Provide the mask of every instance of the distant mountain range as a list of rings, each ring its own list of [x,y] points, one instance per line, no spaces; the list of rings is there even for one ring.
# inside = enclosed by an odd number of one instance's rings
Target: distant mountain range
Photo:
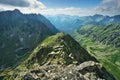
[[[120,23],[120,15],[113,16],[109,17],[111,16],[105,16],[97,14],[96,15],[90,16],[81,16],[83,17],[76,16],[62,15],[47,16],[46,16],[51,22],[51,23],[55,25],[55,27],[62,31],[70,33],[69,32],[71,31],[72,31],[72,30],[84,25],[91,24],[98,25],[99,26],[100,25],[112,23]]]
[[[36,46],[44,39],[49,36],[57,33],[58,31],[45,17],[39,14],[40,15],[34,14],[24,14],[20,12],[20,11],[16,9],[17,10],[12,11],[8,11],[0,12],[0,69],[1,71],[4,67],[11,66],[21,59],[24,55],[30,51]]]

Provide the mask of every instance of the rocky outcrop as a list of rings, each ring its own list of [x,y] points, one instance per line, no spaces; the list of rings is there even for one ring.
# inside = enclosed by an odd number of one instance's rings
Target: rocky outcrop
[[[86,61],[78,65],[73,64],[67,65],[69,66],[55,65],[56,64],[52,65],[39,67],[39,69],[35,70],[33,70],[25,74],[22,79],[25,80],[42,80],[40,79],[47,80],[97,80],[95,79],[100,80],[114,80],[113,76],[111,75],[107,72],[106,71],[104,68],[101,68],[100,64],[96,62],[92,61]]]

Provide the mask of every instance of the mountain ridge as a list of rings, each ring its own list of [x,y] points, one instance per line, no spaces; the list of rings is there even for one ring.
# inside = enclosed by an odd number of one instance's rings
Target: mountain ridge
[[[10,70],[6,70],[1,74],[4,76],[1,76],[2,78],[12,80],[32,80],[30,79],[34,80],[38,79],[38,80],[42,79],[47,80],[52,80],[56,79],[60,80],[65,79],[63,80],[76,79],[74,80],[83,79],[88,79],[92,80],[101,79],[111,80],[115,80],[113,76],[106,71],[106,69],[101,66],[94,57],[90,56],[87,51],[83,48],[70,36],[62,33],[58,33],[57,35],[51,36],[47,38],[39,45],[35,48],[31,54],[24,62],[19,65],[14,69],[9,71]],[[74,47],[73,49],[73,45],[74,43]]]
[[[119,39],[120,33],[119,34],[120,24],[106,24],[108,25],[103,25],[99,27],[95,25],[88,25],[84,26],[77,30],[78,33],[84,35],[88,36],[92,38],[94,39],[92,40],[98,41],[103,44],[115,46],[113,47],[120,47]]]

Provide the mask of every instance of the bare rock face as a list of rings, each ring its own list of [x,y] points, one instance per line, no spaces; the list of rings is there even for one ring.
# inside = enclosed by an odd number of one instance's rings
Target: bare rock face
[[[105,68],[101,66],[95,58],[88,54],[88,52],[83,48],[73,39],[68,35],[61,33],[57,34],[57,35],[49,37],[46,39],[31,52],[31,55],[28,56],[28,58],[26,58],[24,62],[19,65],[14,69],[8,72],[6,76],[5,74],[6,70],[2,73],[4,77],[4,79],[15,80],[115,80],[113,76],[107,72]]]

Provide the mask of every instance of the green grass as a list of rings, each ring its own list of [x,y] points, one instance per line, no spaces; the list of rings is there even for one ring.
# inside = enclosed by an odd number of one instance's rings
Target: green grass
[[[93,40],[93,39],[85,35],[80,35],[79,33],[75,32],[72,36],[85,48],[86,48],[87,51],[93,56],[97,58],[100,62],[107,70],[109,72],[117,79],[115,80],[120,80],[120,75],[119,77],[120,73],[120,48],[116,48],[112,46],[108,45],[105,45]],[[118,62],[118,64],[115,63]]]
[[[104,66],[109,72],[115,76],[116,80],[119,80],[120,78],[119,74],[120,76],[120,68],[116,67],[116,65],[111,62],[108,62],[110,61],[103,59],[105,60],[101,60],[99,61],[103,64],[101,65],[105,65]]]
[[[45,39],[41,44],[41,46],[44,46],[49,45],[53,43],[54,43],[58,42],[56,40],[60,38],[58,37],[61,37],[65,35],[64,33],[58,33],[54,36],[51,36]]]

